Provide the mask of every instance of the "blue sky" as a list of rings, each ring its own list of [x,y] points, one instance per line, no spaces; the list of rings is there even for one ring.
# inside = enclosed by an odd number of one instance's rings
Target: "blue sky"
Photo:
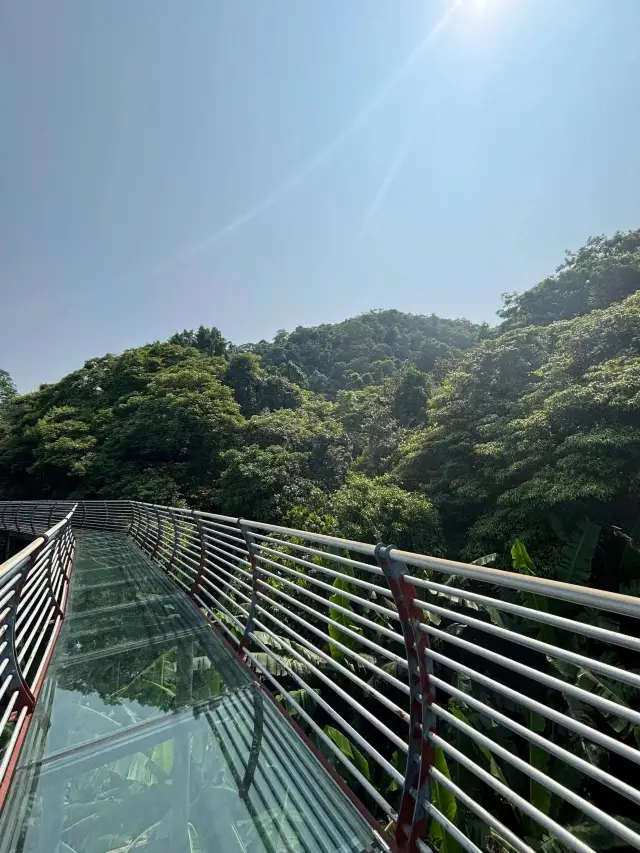
[[[378,307],[494,321],[502,292],[527,288],[555,268],[567,248],[578,248],[589,235],[640,226],[639,110],[640,74],[640,1],[624,0],[466,0],[451,12],[452,0],[104,0],[23,0],[0,8],[0,366],[10,371],[23,392],[57,379],[91,357],[164,338],[184,327],[215,324],[235,343],[271,337],[277,329],[335,321]]]

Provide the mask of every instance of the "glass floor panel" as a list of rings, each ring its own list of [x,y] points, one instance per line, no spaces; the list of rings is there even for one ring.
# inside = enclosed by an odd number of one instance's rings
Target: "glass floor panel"
[[[55,683],[49,716],[51,730],[44,751],[44,757],[138,725],[143,722],[219,696],[248,682],[248,675],[209,629],[180,637],[163,637],[154,644],[90,657],[81,661],[55,665],[49,670],[48,678]]]
[[[111,583],[107,585],[91,586],[77,590],[74,595],[66,618],[72,618],[77,614],[83,614],[89,611],[102,609],[111,606],[129,604],[133,602],[147,600],[159,596],[167,594],[167,590],[160,585],[156,588],[142,587],[139,583],[129,580],[117,583]]]
[[[19,769],[13,783],[17,792],[30,792],[30,797],[11,798],[10,809],[23,818],[14,822],[10,849],[26,853],[55,850],[77,853],[121,853],[126,850],[159,853],[285,853],[332,853],[336,851],[362,853],[386,849],[312,754],[301,745],[294,730],[260,689],[250,685],[219,697],[198,713],[184,712],[138,728],[117,739],[107,738],[80,749]]]
[[[0,821],[0,853],[299,853],[373,853],[389,849],[234,655],[181,593],[166,596],[165,577],[131,542],[116,534],[78,534],[77,566],[73,569],[70,613],[53,656]],[[138,582],[102,587],[102,591],[119,589],[115,599],[95,597],[84,581],[93,571],[96,557],[106,564],[118,558],[136,569]],[[154,598],[142,600],[141,589]]]
[[[107,651],[118,644],[129,641],[138,641],[162,635],[171,635],[189,628],[195,628],[200,620],[196,612],[177,591],[173,596],[164,596],[104,610],[95,610],[86,615],[74,613],[66,622],[62,644],[66,655],[72,657],[76,655],[99,650]]]

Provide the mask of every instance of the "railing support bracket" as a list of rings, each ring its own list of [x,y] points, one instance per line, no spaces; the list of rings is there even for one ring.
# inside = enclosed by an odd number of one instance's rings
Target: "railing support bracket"
[[[414,599],[419,598],[416,588],[405,579],[409,569],[406,564],[393,559],[392,552],[395,547],[378,544],[375,550],[375,556],[392,593],[398,612],[407,653],[410,696],[410,732],[404,784],[396,827],[396,842],[401,853],[416,853],[418,846],[417,841],[425,841],[429,827],[429,816],[424,804],[431,800],[431,782],[430,771],[434,757],[434,748],[428,738],[428,732],[435,732],[435,717],[431,709],[431,704],[434,698],[430,681],[430,665],[425,652],[429,645],[428,638],[419,628],[422,612],[413,604]]]

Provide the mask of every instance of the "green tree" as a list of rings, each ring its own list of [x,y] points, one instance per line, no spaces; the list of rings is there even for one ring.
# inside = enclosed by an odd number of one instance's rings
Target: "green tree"
[[[232,388],[243,415],[249,417],[266,409],[296,408],[302,403],[302,394],[299,388],[283,376],[276,374],[269,374],[261,369],[259,356],[246,352],[232,354],[221,376],[223,382]]]
[[[0,439],[6,428],[6,414],[10,401],[17,395],[17,391],[16,387],[7,371],[0,369]]]
[[[312,529],[361,542],[392,544],[399,548],[422,553],[439,554],[444,546],[443,536],[438,513],[427,497],[414,493],[410,493],[391,483],[384,477],[370,478],[360,474],[351,474],[342,488],[325,497],[324,501],[308,501],[305,506],[299,505],[291,509],[287,518],[288,523],[297,528]]]
[[[12,399],[17,395],[17,389],[11,377],[7,371],[0,369],[0,410]]]
[[[627,232],[617,232],[611,239],[604,236],[591,237],[577,253],[567,251],[565,259],[553,275],[521,294],[504,294],[504,308],[498,312],[503,319],[503,329],[534,325],[547,325],[554,322],[575,317],[624,299],[640,288],[640,229]]]
[[[206,354],[214,356],[222,356],[226,355],[229,345],[219,330],[215,327],[206,327],[202,325],[196,330],[185,330],[175,334],[169,339],[169,343],[176,344],[182,346],[195,348]]]
[[[281,522],[288,510],[302,501],[307,501],[314,491],[314,484],[304,476],[309,463],[307,454],[287,450],[279,446],[271,446],[263,449],[256,444],[228,450],[223,456],[224,468],[218,480],[218,486],[213,497],[218,512],[271,522]]]
[[[391,472],[399,462],[399,449],[410,433],[409,429],[400,425],[394,414],[394,409],[396,385],[394,380],[388,380],[377,386],[371,386],[359,391],[341,391],[337,394],[335,410],[335,416],[341,423],[352,444],[354,460],[353,469],[371,476],[377,476]]]
[[[373,382],[378,383],[390,376],[406,361],[417,363],[423,355],[432,370],[435,358],[429,363],[427,343],[438,350],[438,358],[447,358],[453,353],[472,347],[476,343],[478,327],[466,320],[448,320],[432,315],[428,316],[407,314],[394,310],[369,312],[337,324],[326,324],[315,327],[300,327],[289,333],[280,331],[272,343],[264,341],[241,348],[260,356],[265,367],[272,365],[282,372],[284,365],[295,365],[307,379],[307,387],[316,393],[326,393],[333,397],[342,389],[356,390]],[[301,384],[292,374],[291,367],[287,367],[287,377]]]
[[[52,497],[63,497],[73,492],[86,473],[92,462],[97,439],[92,433],[92,428],[79,410],[72,406],[52,407],[32,428],[32,434],[37,441],[34,451],[34,461],[28,470],[29,474],[39,475],[46,481]]]
[[[412,365],[406,365],[398,379],[395,390],[392,407],[392,412],[398,422],[401,426],[410,427],[421,425],[426,422],[426,411],[430,388],[429,376]]]
[[[540,381],[539,371],[549,357],[553,341],[553,332],[545,329],[528,329],[510,332],[496,339],[486,340],[458,360],[439,387],[435,388],[430,399],[427,424],[424,429],[412,432],[401,451],[402,457],[396,473],[405,488],[423,490],[440,506],[447,533],[458,549],[464,543],[469,526],[495,501],[502,488],[495,478],[494,466],[488,471],[488,457],[483,451],[484,446],[493,440],[494,433],[508,423],[512,410],[521,396],[531,392]],[[509,460],[495,458],[506,477]]]
[[[148,484],[147,469],[156,469],[171,477],[187,500],[208,504],[210,491],[221,469],[221,454],[232,445],[241,422],[238,407],[229,389],[220,382],[213,371],[202,364],[168,368],[159,372],[149,384],[144,394],[132,395],[115,410],[100,455],[92,471],[94,477],[101,482],[100,494],[113,497],[134,497],[128,493],[132,479],[142,474]]]
[[[305,455],[304,476],[325,489],[336,489],[344,482],[351,460],[351,442],[338,421],[332,417],[333,407],[329,404],[309,402],[304,406],[295,410],[286,408],[252,417],[242,431],[242,440],[247,444],[255,444],[264,449],[275,446]]]
[[[401,549],[433,554],[440,553],[444,545],[438,512],[429,499],[419,494],[408,492],[382,478],[371,478],[355,474],[350,476],[346,484],[330,497],[329,506],[342,536],[368,542],[382,542],[395,545]]]
[[[640,337],[640,293],[622,302],[558,326],[558,338],[552,355],[541,369],[534,387],[514,402],[510,418],[498,423],[475,452],[496,496],[495,506],[478,521],[474,534],[484,540],[494,526],[497,537],[536,525],[536,518],[557,514],[574,520],[581,515],[624,526],[637,512],[640,483],[636,463],[640,450],[639,412],[640,392],[640,357],[637,350]]]

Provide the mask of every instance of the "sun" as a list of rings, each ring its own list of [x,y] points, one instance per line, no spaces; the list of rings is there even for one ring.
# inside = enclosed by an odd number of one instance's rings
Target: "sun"
[[[482,18],[495,15],[498,7],[502,5],[502,0],[462,0],[462,8],[466,9],[468,13],[474,18]]]

